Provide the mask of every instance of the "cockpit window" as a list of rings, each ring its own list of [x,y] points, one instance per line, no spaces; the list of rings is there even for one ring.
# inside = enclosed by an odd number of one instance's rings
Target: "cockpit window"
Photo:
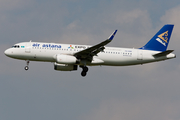
[[[12,46],[12,48],[20,48],[20,46],[19,45],[16,45]]]

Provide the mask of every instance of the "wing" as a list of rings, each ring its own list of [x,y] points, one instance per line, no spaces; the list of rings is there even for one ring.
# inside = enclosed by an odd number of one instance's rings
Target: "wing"
[[[81,59],[91,61],[93,56],[98,54],[100,52],[104,50],[106,48],[104,46],[108,44],[108,43],[112,41],[117,31],[116,29],[112,34],[113,35],[109,35],[111,36],[106,40],[98,44],[88,48],[84,50],[78,52],[73,55],[76,56],[77,59],[80,59],[83,60]]]

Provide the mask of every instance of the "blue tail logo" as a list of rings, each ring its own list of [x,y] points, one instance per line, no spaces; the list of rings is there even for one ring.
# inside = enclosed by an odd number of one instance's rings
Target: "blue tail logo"
[[[157,33],[146,45],[139,49],[149,50],[160,51],[166,51],[167,47],[168,46],[171,35],[174,25],[164,25]]]

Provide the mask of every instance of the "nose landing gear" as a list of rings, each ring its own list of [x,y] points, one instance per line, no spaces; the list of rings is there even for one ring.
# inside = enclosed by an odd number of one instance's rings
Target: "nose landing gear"
[[[31,61],[27,60],[26,61],[27,66],[26,66],[23,68],[27,71],[29,69],[28,65],[29,66],[29,62]]]

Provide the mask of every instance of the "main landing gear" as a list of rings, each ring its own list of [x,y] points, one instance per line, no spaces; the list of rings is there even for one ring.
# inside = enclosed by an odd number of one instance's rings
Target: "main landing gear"
[[[29,69],[28,65],[29,66],[29,62],[31,61],[27,60],[26,61],[27,66],[26,66],[23,68],[27,71]]]
[[[82,76],[85,77],[88,71],[88,67],[86,66],[80,66],[83,70],[81,73]]]

